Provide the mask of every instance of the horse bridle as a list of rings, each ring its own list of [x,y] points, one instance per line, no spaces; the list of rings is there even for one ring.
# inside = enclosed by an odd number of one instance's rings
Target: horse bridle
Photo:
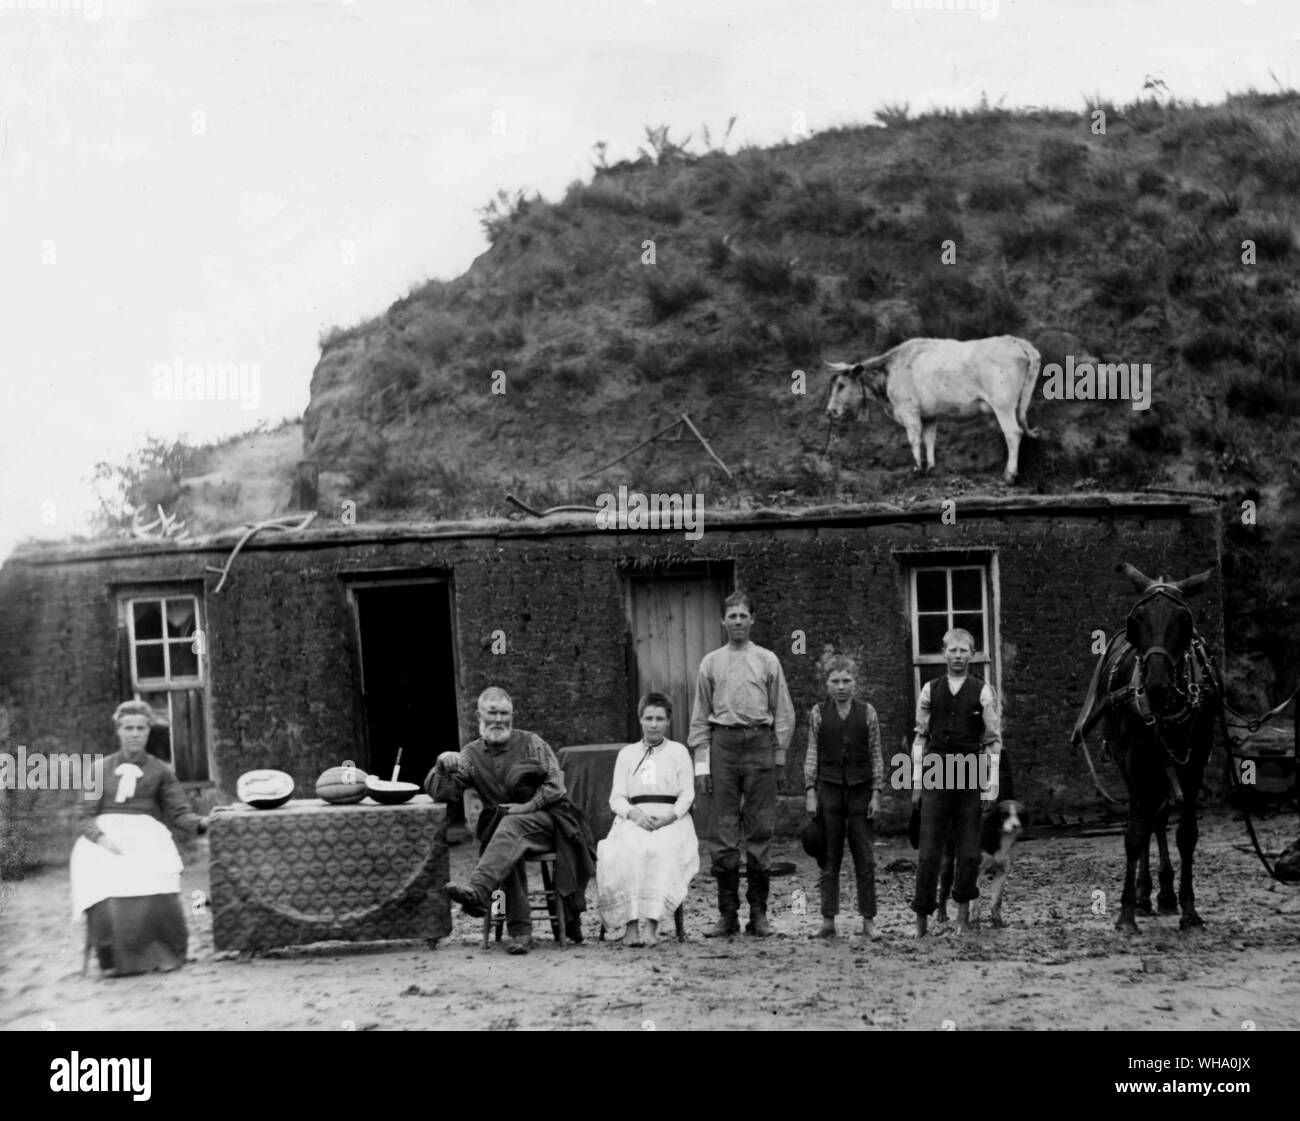
[[[1142,694],[1146,693],[1147,662],[1154,655],[1163,656],[1170,665],[1173,672],[1174,692],[1186,702],[1181,711],[1171,714],[1154,714],[1147,711],[1142,712],[1143,719],[1149,724],[1160,718],[1173,723],[1179,723],[1200,705],[1200,687],[1194,671],[1197,645],[1200,641],[1193,626],[1193,637],[1180,661],[1164,645],[1154,644],[1140,651],[1134,641],[1129,640],[1134,649],[1139,669],[1139,682]],[[1148,589],[1130,610],[1126,618],[1125,631],[1127,637],[1136,622],[1135,611],[1149,600],[1157,596],[1163,596],[1171,600],[1190,616],[1191,612],[1180,590],[1174,585],[1158,583]]]

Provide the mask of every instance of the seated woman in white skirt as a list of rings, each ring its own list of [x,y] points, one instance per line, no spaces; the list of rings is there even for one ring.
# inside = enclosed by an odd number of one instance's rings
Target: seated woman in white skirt
[[[70,872],[74,919],[85,911],[88,924],[88,944],[96,950],[102,970],[115,976],[180,968],[186,959],[188,932],[179,896],[182,862],[168,826],[188,832],[206,832],[207,821],[195,814],[171,767],[146,752],[153,712],[146,701],[126,701],[112,714],[121,751],[105,758],[101,798],[83,803],[83,829],[71,855]]]
[[[644,738],[621,749],[616,762],[609,804],[617,817],[607,837],[598,844],[597,861],[598,908],[607,931],[625,927],[624,946],[655,945],[659,923],[683,902],[691,880],[699,870],[698,843],[690,813],[694,795],[693,766],[685,745],[665,738],[673,708],[668,696],[651,692],[642,697],[637,709]],[[646,934],[644,941],[638,935],[638,922],[645,922]]]

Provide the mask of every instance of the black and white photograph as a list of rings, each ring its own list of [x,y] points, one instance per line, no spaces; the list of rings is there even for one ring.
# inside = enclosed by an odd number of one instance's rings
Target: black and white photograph
[[[1089,1073],[1098,1099],[1244,1096],[1261,1087],[1256,1033],[1300,1030],[1300,740],[1300,9],[1281,0],[432,0],[0,0],[0,1029],[112,1034],[55,1059],[36,1087],[149,1099],[149,1069],[131,1033],[286,1031],[899,1031],[1108,1033],[1109,1060]]]

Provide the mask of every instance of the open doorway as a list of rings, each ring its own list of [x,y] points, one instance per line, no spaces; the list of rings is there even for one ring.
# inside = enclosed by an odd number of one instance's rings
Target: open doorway
[[[400,779],[422,784],[440,752],[458,750],[460,734],[451,581],[447,576],[349,582],[347,592],[357,629],[365,750],[358,764],[381,779],[391,779],[398,748],[402,748]]]

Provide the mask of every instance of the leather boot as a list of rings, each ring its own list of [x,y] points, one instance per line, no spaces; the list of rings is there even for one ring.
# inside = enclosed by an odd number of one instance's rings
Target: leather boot
[[[747,933],[760,937],[770,936],[772,931],[767,915],[767,906],[770,883],[770,872],[749,868],[748,873],[748,882],[747,899],[750,910],[750,920],[746,928]]]
[[[725,937],[739,933],[739,869],[716,873],[718,884],[718,900],[719,918],[714,927],[704,933],[706,938]]]

